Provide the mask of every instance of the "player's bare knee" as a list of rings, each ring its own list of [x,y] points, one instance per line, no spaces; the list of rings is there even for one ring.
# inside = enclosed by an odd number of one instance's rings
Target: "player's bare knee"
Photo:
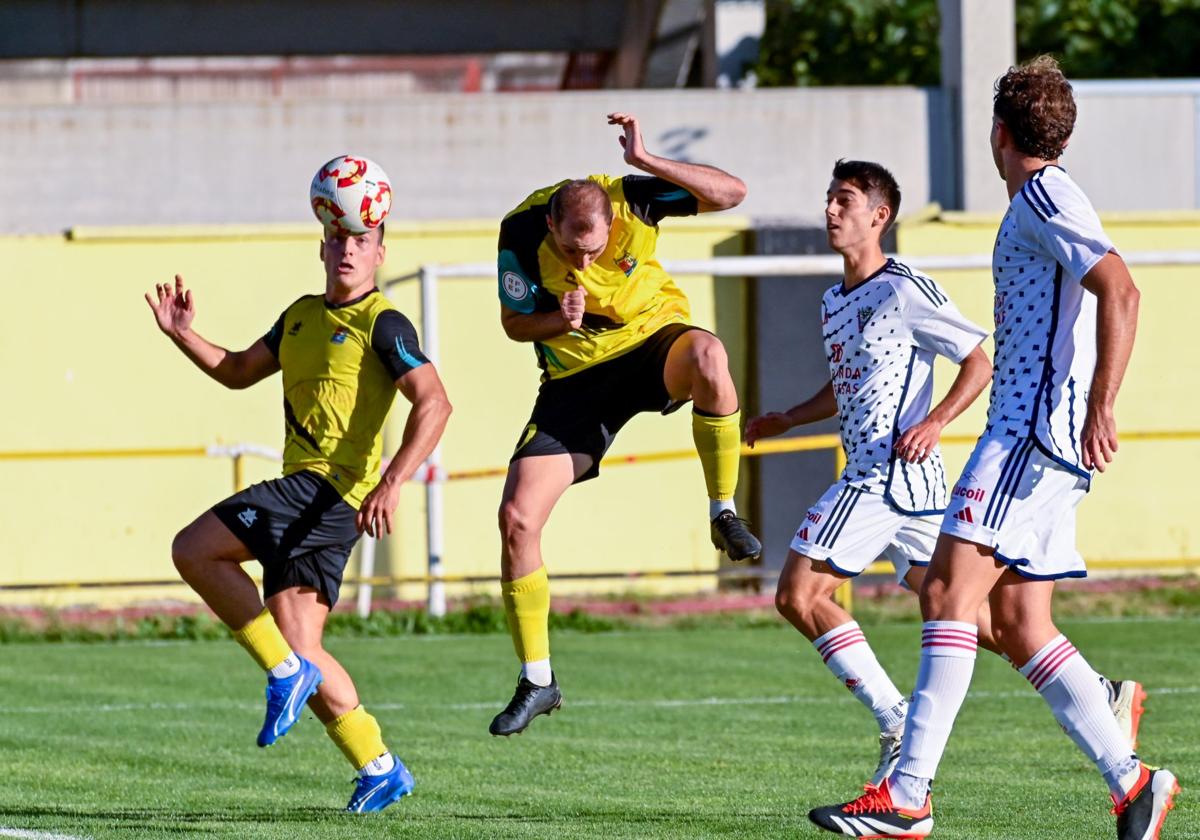
[[[501,505],[499,511],[499,526],[502,538],[507,546],[511,548],[518,547],[536,538],[540,533],[540,527],[535,520],[526,513],[519,504],[512,500],[504,500]]]
[[[175,567],[180,576],[186,580],[195,570],[196,566],[201,560],[198,542],[195,537],[195,525],[191,524],[185,527],[176,534],[172,542],[171,551],[172,559]]]
[[[947,593],[946,582],[938,576],[932,575],[927,575],[918,595],[922,615],[925,620],[939,620],[946,608],[947,600]]]
[[[702,333],[693,343],[690,356],[696,377],[703,381],[711,384],[722,382],[729,378],[727,353],[719,339],[706,333]]]

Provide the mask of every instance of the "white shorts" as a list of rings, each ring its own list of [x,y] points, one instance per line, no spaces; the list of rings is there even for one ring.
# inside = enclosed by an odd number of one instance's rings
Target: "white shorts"
[[[1020,575],[1033,579],[1051,579],[1087,576],[1086,567],[1075,545],[1076,509],[1088,490],[1088,480],[1053,461],[1031,440],[992,437],[979,440],[952,494],[941,528],[944,533],[995,549],[995,557]]]
[[[808,512],[789,546],[799,554],[826,563],[836,572],[847,577],[857,576],[882,556],[894,564],[897,581],[902,584],[911,567],[928,566],[939,533],[940,515],[917,516],[899,512],[887,502],[882,494],[851,486],[844,481],[837,481]]]

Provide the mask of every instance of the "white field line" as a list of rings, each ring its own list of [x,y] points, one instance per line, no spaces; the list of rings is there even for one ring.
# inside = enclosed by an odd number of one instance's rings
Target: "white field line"
[[[605,708],[628,707],[669,709],[726,706],[794,705],[825,705],[831,703],[853,704],[859,702],[851,696],[836,694],[829,697],[800,696],[746,697],[707,697],[647,700],[599,699],[567,699],[564,704],[572,708]],[[35,714],[152,712],[157,711],[184,712],[206,710],[260,710],[261,703],[213,701],[196,703],[134,703],[75,706],[22,706],[0,707],[0,714]],[[458,711],[471,711],[497,708],[501,700],[496,701],[423,705],[389,702],[369,703],[370,709],[390,711],[400,710],[443,709]],[[1031,689],[1007,691],[970,691],[967,698],[982,700],[1011,699],[1037,699],[1041,696]],[[1200,686],[1146,688],[1151,699],[1161,695],[1200,695]],[[0,829],[0,837],[5,829]]]
[[[33,830],[17,829],[4,827],[0,826],[0,837],[24,838],[27,840],[90,840],[90,838],[85,838],[72,835],[67,835]]]

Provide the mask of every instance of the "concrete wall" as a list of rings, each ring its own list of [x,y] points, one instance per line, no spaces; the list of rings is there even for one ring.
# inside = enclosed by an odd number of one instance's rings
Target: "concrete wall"
[[[754,218],[817,222],[832,162],[840,156],[885,161],[900,180],[908,210],[935,199],[950,207],[955,193],[953,135],[947,127],[946,98],[941,91],[897,87],[738,91],[662,91],[508,95],[418,95],[397,99],[272,101],[143,105],[57,105],[0,107],[0,141],[12,173],[0,181],[0,229],[7,233],[50,233],[81,225],[302,222],[309,218],[306,189],[313,170],[327,158],[350,149],[380,161],[408,196],[394,211],[396,220],[497,218],[521,200],[532,187],[577,174],[624,171],[615,131],[604,124],[604,113],[621,108],[641,115],[651,151],[717,165],[744,177],[751,192],[741,211]],[[1197,163],[1200,84],[1127,88],[1109,83],[1079,84],[1079,125],[1064,162],[1089,189],[1101,210],[1177,209],[1200,207],[1200,168]],[[993,178],[987,154],[977,156],[975,180]],[[981,125],[964,135],[986,149],[988,125]]]
[[[0,221],[5,232],[56,232],[79,225],[300,222],[310,219],[306,188],[317,167],[332,156],[351,150],[379,161],[403,190],[392,216],[397,219],[499,218],[538,186],[591,172],[626,172],[615,130],[604,123],[607,111],[628,110],[642,117],[648,147],[654,152],[717,165],[745,178],[750,198],[739,212],[756,217],[818,218],[832,165],[839,156],[886,160],[904,185],[909,206],[917,208],[929,200],[928,107],[931,94],[911,87],[813,90],[612,92],[504,95],[417,95],[395,100],[259,102],[208,104],[29,106],[0,108],[0,146],[21,176],[0,179]]]

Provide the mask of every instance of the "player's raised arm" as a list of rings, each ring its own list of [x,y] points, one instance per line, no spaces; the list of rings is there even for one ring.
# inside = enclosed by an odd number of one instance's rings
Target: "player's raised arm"
[[[631,114],[615,112],[607,115],[609,124],[621,126],[624,134],[618,139],[624,151],[624,159],[629,165],[670,182],[688,191],[697,201],[696,212],[712,212],[730,209],[739,205],[746,196],[747,188],[741,179],[715,167],[705,165],[672,160],[651,154],[645,148],[637,118]]]
[[[1081,450],[1084,466],[1103,472],[1119,447],[1114,412],[1115,400],[1131,355],[1135,337],[1141,294],[1136,287],[1125,263],[1115,252],[1109,252],[1083,277],[1082,286],[1097,297],[1097,360],[1088,397],[1087,412],[1082,429]]]
[[[186,289],[182,277],[176,274],[174,283],[156,284],[155,294],[145,293],[145,299],[154,313],[158,326],[194,364],[217,382],[231,389],[245,388],[280,370],[278,361],[264,340],[260,339],[244,351],[230,351],[208,341],[192,330],[195,309],[191,291]]]
[[[832,381],[828,381],[814,396],[784,412],[770,412],[753,418],[746,424],[745,441],[752,448],[758,440],[784,434],[793,427],[819,421],[837,415],[838,409]]]

